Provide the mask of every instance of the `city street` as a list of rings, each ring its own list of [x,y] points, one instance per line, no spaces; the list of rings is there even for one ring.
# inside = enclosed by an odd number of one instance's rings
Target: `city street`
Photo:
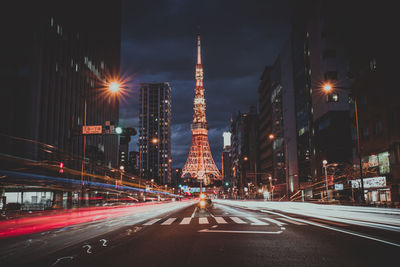
[[[295,265],[322,266],[394,266],[397,254],[400,250],[400,214],[397,210],[386,209],[340,206],[328,206],[305,203],[267,202],[228,200],[213,200],[213,207],[208,210],[198,210],[196,200],[153,205],[139,209],[132,206],[132,212],[116,216],[33,234],[4,238],[0,240],[2,266],[28,265],[33,266],[61,266],[65,265],[82,266],[291,266]]]

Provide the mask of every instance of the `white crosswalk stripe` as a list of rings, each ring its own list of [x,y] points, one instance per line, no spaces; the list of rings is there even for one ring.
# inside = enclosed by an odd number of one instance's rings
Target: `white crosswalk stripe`
[[[207,218],[205,217],[200,217],[199,220],[199,224],[208,224],[209,223]]]
[[[285,218],[278,218],[276,219],[282,220],[288,222],[292,224],[299,225],[306,225],[306,224],[292,220]]]
[[[160,218],[156,218],[156,219],[151,220],[144,224],[142,225],[151,225],[155,223],[160,220]]]
[[[250,224],[255,225],[269,225],[268,223],[264,222],[253,217],[246,217],[248,218],[245,218],[249,220],[253,222]]]
[[[187,217],[183,218],[183,219],[180,224],[190,224],[190,222],[192,218],[190,217]]]
[[[275,224],[279,226],[286,225],[287,225],[287,224],[276,220],[271,218],[263,218],[263,219]]]
[[[235,223],[240,224],[246,224],[246,222],[237,217],[230,217]]]
[[[218,224],[227,224],[227,222],[225,221],[223,217],[214,217],[214,218]]]
[[[173,223],[176,219],[177,218],[170,218],[168,219],[164,222],[160,225],[169,225]]]
[[[279,217],[274,219],[266,217],[262,218],[250,217],[239,217],[233,216],[229,217],[217,216],[213,216],[217,224],[248,224],[258,226],[274,224],[280,226],[280,227],[288,224],[301,225],[307,225],[307,224],[293,220],[285,218]],[[179,223],[181,225],[187,225],[191,224],[194,220],[190,217],[185,217],[179,222],[178,218],[172,218],[172,217],[159,224],[162,225],[171,225],[175,223]],[[211,217],[199,217],[198,220],[199,224],[209,224],[213,222],[212,219],[207,219]],[[155,224],[159,222],[162,218],[156,218],[151,220],[144,223],[143,225],[146,226]],[[227,221],[226,218],[229,218],[233,221]]]

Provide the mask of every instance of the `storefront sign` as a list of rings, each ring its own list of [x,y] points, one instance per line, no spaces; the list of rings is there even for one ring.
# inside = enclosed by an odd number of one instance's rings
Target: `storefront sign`
[[[364,187],[365,188],[375,188],[386,187],[386,177],[382,176],[383,177],[377,177],[365,178],[363,179]],[[352,188],[360,188],[361,186],[361,180],[359,179],[355,180],[351,180]]]

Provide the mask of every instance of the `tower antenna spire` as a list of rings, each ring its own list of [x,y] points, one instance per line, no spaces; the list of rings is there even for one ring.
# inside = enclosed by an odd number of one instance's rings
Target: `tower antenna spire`
[[[198,47],[197,52],[197,64],[200,64],[198,65],[202,64],[201,61],[201,47],[200,34],[198,34],[197,37],[197,49]]]
[[[194,110],[193,123],[191,124],[192,136],[192,140],[191,147],[189,151],[189,154],[182,172],[182,177],[189,176],[193,178],[197,178],[200,182],[206,185],[215,180],[221,179],[221,175],[212,157],[211,151],[208,138],[208,126],[206,118],[206,104],[204,95],[203,78],[203,67],[201,61],[201,55],[200,36],[198,33],[197,38],[197,61],[195,74],[196,82],[194,105]]]

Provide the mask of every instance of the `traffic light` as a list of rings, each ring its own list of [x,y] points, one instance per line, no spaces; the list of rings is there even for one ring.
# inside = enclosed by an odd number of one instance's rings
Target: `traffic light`
[[[64,171],[63,166],[64,168],[64,163],[62,162],[60,162],[59,167],[59,172],[61,175]]]
[[[116,129],[116,133],[120,135],[120,144],[126,144],[130,142],[131,138],[131,136],[135,136],[137,134],[137,130],[134,128],[125,128],[117,127]]]

